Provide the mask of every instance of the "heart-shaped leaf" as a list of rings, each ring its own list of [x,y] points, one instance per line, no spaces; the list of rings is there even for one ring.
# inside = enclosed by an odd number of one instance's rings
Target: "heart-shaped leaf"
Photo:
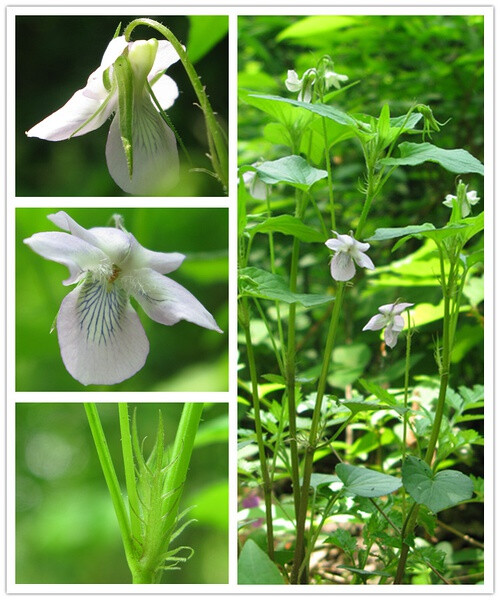
[[[338,463],[335,470],[338,476],[344,484],[344,489],[345,493],[369,498],[383,496],[391,493],[401,487],[402,481],[398,478],[366,468],[353,466],[343,463]]]
[[[417,503],[423,504],[435,513],[460,503],[472,497],[473,491],[473,483],[470,478],[458,471],[452,470],[445,470],[434,474],[428,464],[422,459],[415,457],[408,457],[404,463],[402,471],[403,484],[408,492]]]

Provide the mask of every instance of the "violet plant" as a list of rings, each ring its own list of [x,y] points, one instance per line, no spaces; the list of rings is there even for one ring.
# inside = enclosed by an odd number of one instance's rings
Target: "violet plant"
[[[289,153],[279,158],[240,168],[238,229],[239,237],[239,322],[248,384],[242,371],[240,402],[251,405],[247,415],[254,425],[240,431],[241,450],[240,475],[243,489],[262,489],[266,542],[265,552],[249,539],[243,546],[239,562],[240,583],[310,583],[309,560],[317,544],[340,546],[352,564],[342,566],[356,584],[377,576],[381,582],[402,583],[410,570],[421,564],[447,583],[440,552],[425,552],[414,543],[414,527],[445,508],[469,501],[475,489],[473,481],[460,471],[443,468],[456,445],[438,441],[444,418],[452,354],[464,287],[472,272],[481,266],[482,251],[469,252],[469,241],[483,230],[483,213],[468,217],[478,197],[459,181],[456,196],[448,195],[444,203],[453,207],[450,222],[440,229],[431,224],[381,228],[368,238],[370,209],[397,168],[432,162],[455,174],[483,174],[483,165],[464,149],[447,150],[431,143],[402,141],[403,137],[440,131],[442,124],[437,122],[430,107],[413,104],[405,114],[391,118],[389,103],[382,106],[378,117],[344,111],[335,104],[350,86],[331,92],[333,61],[326,56],[300,78],[290,69],[284,85],[300,99],[242,92],[242,100],[276,119],[271,138]],[[387,301],[362,329],[383,331],[385,347],[393,349],[405,329],[407,338],[403,390],[395,394],[361,378],[357,383],[364,390],[353,398],[351,385],[341,400],[327,389],[335,376],[335,350],[352,301],[365,271],[377,276],[377,266],[369,255],[380,242],[401,237],[395,249],[412,237],[431,240],[436,244],[439,268],[436,277],[443,295],[443,331],[435,351],[440,381],[436,407],[425,411],[426,428],[421,421],[422,412],[409,406],[412,338],[417,331],[412,314],[420,308],[410,295],[395,301],[387,288]],[[340,441],[355,426],[363,426],[374,413],[402,421],[398,459],[393,458],[387,469],[362,467],[351,463],[349,445]],[[332,148],[348,138],[358,141],[365,164],[360,191],[363,196],[362,210],[349,224],[341,217],[344,208],[334,194],[332,171]],[[335,523],[335,515],[352,510],[352,498],[371,503],[371,518],[363,524],[364,549],[344,530],[328,536],[323,529],[327,521]],[[301,313],[325,308],[323,317],[312,324],[310,334],[297,341]],[[254,199],[244,186],[250,172],[266,186],[266,200]],[[307,266],[314,265],[316,275],[324,263],[322,293],[310,293]],[[315,472],[315,464],[326,455],[336,460],[335,474]],[[256,336],[267,343],[266,371],[259,373]],[[326,257],[317,249],[320,242],[333,251],[329,271],[335,283],[332,296]],[[293,539],[293,552],[284,552],[276,527]],[[376,543],[382,569],[365,568]],[[292,499],[289,503],[277,492],[289,481]],[[300,368],[313,357],[318,363],[303,373]],[[416,451],[409,448],[409,434],[418,439]],[[241,525],[251,527],[253,508]],[[309,336],[315,339],[317,351],[307,346]],[[248,564],[261,565],[252,575]],[[346,80],[337,76],[334,85]]]

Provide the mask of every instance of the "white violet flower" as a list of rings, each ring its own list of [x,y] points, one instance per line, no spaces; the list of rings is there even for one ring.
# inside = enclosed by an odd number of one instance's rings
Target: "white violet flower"
[[[288,70],[287,75],[287,79],[285,80],[285,84],[288,90],[292,92],[299,92],[298,96],[298,100],[303,102],[310,103],[312,96],[312,89],[316,79],[316,69],[312,68],[306,70],[302,78],[299,78],[295,70]]]
[[[242,176],[244,183],[248,189],[248,193],[255,199],[265,200],[267,197],[267,184],[262,181],[258,175],[256,171],[245,171]],[[251,165],[255,167],[259,166],[262,163],[256,162]]]
[[[324,77],[326,89],[330,89],[333,85],[336,89],[340,89],[341,83],[346,81],[350,78],[347,75],[339,74],[331,70],[326,70]]]
[[[113,39],[106,48],[99,68],[89,76],[86,86],[74,93],[65,105],[26,132],[27,136],[53,141],[65,140],[91,132],[101,126],[114,113],[106,144],[106,158],[110,175],[121,189],[132,194],[145,195],[159,186],[171,187],[178,182],[179,160],[175,135],[165,122],[153,103],[149,90],[149,85],[163,110],[172,106],[178,95],[177,84],[163,72],[180,58],[169,41],[152,39],[127,42],[123,35]]]
[[[330,265],[332,278],[338,281],[347,281],[353,278],[355,274],[355,263],[360,267],[367,268],[372,270],[375,268],[373,262],[365,253],[371,244],[360,242],[350,235],[341,235],[334,231],[332,232],[337,235],[337,239],[332,238],[326,241],[324,244],[334,252]]]
[[[117,218],[117,227],[98,227],[85,230],[63,211],[48,216],[50,221],[66,232],[39,232],[24,241],[33,250],[45,258],[68,266],[70,275],[63,285],[79,284],[62,301],[57,317],[56,326],[62,358],[68,372],[82,384],[114,384],[129,378],[143,367],[149,351],[149,343],[139,318],[130,302],[130,296],[136,299],[150,318],[165,325],[172,325],[183,319],[203,327],[221,332],[214,318],[192,294],[179,284],[163,275],[178,268],[186,257],[182,254],[155,252],[142,247],[130,232],[123,230]]]
[[[363,331],[368,330],[380,330],[385,327],[384,338],[386,345],[393,349],[396,344],[398,336],[404,327],[404,319],[401,315],[402,312],[413,305],[413,303],[395,303],[386,305],[379,306],[379,313],[371,318],[367,324],[363,327]]]
[[[481,198],[477,196],[477,192],[474,190],[469,191],[471,192],[466,192],[463,196],[461,201],[460,210],[462,218],[467,217],[471,212],[471,207],[478,203]],[[448,194],[443,202],[444,205],[450,208],[453,208],[453,202],[458,200],[457,196],[450,194]]]

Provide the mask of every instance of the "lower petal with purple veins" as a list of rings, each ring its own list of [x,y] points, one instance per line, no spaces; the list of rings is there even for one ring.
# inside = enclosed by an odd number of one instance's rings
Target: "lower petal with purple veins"
[[[139,318],[131,306],[126,293],[118,285],[94,281],[90,278],[64,297],[57,318],[57,329],[62,358],[69,373],[84,385],[94,384],[109,385],[118,383],[132,376],[143,367],[149,352],[149,343]]]

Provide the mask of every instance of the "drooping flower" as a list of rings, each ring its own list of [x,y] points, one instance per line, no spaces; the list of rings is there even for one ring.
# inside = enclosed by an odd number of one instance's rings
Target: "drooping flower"
[[[341,235],[334,231],[332,232],[337,235],[337,239],[332,238],[326,241],[324,244],[334,252],[330,265],[332,278],[338,281],[347,281],[353,278],[355,274],[355,263],[360,267],[371,269],[375,268],[373,262],[365,253],[371,244],[360,242],[350,235]]]
[[[253,198],[263,200],[267,199],[267,185],[261,180],[256,171],[252,171],[248,170],[243,173],[243,180],[247,188],[249,193]],[[255,162],[250,166],[255,167],[260,165],[262,161],[257,161],[259,162]]]
[[[106,159],[110,174],[119,187],[128,193],[146,195],[161,185],[165,188],[172,187],[178,181],[179,161],[175,136],[154,105],[149,90],[150,86],[161,107],[165,110],[172,106],[178,95],[177,84],[163,72],[180,58],[169,41],[153,39],[127,42],[123,35],[115,38],[108,44],[100,65],[89,77],[86,86],[73,94],[66,104],[26,132],[29,137],[36,137],[51,141],[62,141],[91,132],[99,127],[114,113],[106,144]]]
[[[298,92],[298,100],[303,102],[310,103],[312,96],[312,89],[316,80],[316,69],[312,68],[307,69],[300,80],[295,70],[288,70],[287,75],[287,79],[285,80],[285,84],[288,90],[292,92]]]
[[[477,196],[477,193],[474,189],[469,192],[466,191],[467,186],[460,182],[459,187],[461,184],[464,188],[462,193],[457,192],[457,196],[451,195],[453,194],[448,194],[443,202],[444,205],[450,208],[453,208],[454,201],[459,202],[459,206],[462,219],[466,217],[471,213],[471,207],[478,203],[481,198]]]
[[[62,358],[68,372],[83,384],[114,384],[129,378],[143,367],[149,351],[149,343],[139,318],[130,302],[130,295],[136,300],[151,319],[165,325],[172,325],[183,319],[206,328],[221,332],[213,317],[189,291],[164,275],[177,269],[186,257],[182,254],[155,252],[142,247],[131,233],[127,232],[117,220],[117,227],[97,227],[86,230],[63,211],[47,217],[65,232],[45,232],[37,233],[23,241],[44,258],[66,265],[71,273],[64,285],[79,284],[62,301],[57,317],[56,326]]]
[[[341,83],[346,81],[350,78],[346,75],[337,73],[331,69],[325,71],[324,77],[325,85],[326,89],[330,89],[333,85],[336,89],[340,89]]]
[[[402,312],[413,305],[413,303],[394,303],[385,305],[379,307],[379,313],[371,318],[367,324],[363,327],[363,331],[368,330],[372,330],[376,331],[385,328],[384,335],[384,340],[387,346],[393,349],[396,344],[398,336],[404,327],[404,319],[401,315]]]

